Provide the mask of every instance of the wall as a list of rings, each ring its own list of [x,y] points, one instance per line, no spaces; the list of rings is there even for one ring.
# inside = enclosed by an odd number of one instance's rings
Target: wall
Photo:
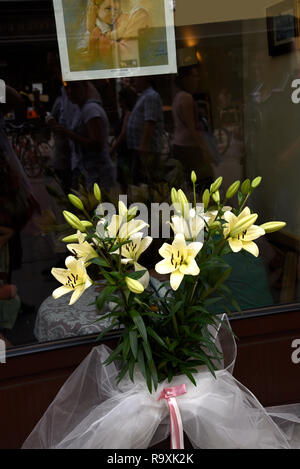
[[[206,0],[176,0],[176,8],[175,21],[176,25],[198,24],[251,19],[256,18],[262,18],[266,17],[266,8],[278,3],[279,3],[279,0],[210,0],[209,2]],[[189,8],[186,7],[188,3]]]

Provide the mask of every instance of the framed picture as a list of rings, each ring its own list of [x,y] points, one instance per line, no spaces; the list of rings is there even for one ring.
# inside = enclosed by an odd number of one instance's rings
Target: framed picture
[[[129,77],[141,75],[171,74],[177,72],[173,3],[168,0],[75,0],[53,0],[62,72],[64,81]]]
[[[278,56],[292,51],[295,45],[298,34],[298,24],[296,14],[297,2],[294,0],[285,0],[267,9],[267,28],[268,34],[269,56]]]

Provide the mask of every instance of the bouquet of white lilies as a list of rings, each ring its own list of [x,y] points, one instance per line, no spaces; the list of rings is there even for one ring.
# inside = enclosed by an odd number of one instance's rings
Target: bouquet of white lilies
[[[158,252],[162,258],[155,267],[157,274],[170,275],[170,281],[155,287],[147,269],[140,264],[140,257],[151,244],[153,237],[144,235],[149,226],[145,220],[137,218],[138,207],[127,208],[121,200],[118,205],[118,212],[105,217],[100,188],[95,184],[94,195],[99,204],[94,213],[88,213],[81,199],[73,194],[69,195],[69,200],[81,214],[77,216],[69,212],[64,212],[65,219],[76,232],[63,240],[71,254],[66,260],[66,269],[52,268],[52,274],[63,285],[53,292],[54,299],[72,291],[70,304],[74,303],[91,285],[97,285],[99,289],[96,304],[100,313],[105,303],[110,305],[109,313],[100,315],[98,319],[111,318],[111,325],[99,336],[102,337],[118,325],[120,334],[119,342],[104,364],[109,364],[116,360],[121,364],[118,378],[119,382],[128,373],[133,382],[136,366],[145,378],[149,390],[157,389],[158,383],[166,379],[170,382],[174,376],[184,374],[195,384],[194,376],[199,366],[204,365],[215,375],[216,361],[222,360],[222,355],[216,344],[211,331],[219,325],[220,321],[210,309],[218,301],[227,312],[228,301],[239,308],[226,284],[232,268],[224,260],[224,254],[245,250],[256,257],[260,254],[255,240],[269,232],[276,231],[284,227],[284,222],[271,222],[256,226],[258,214],[252,213],[246,202],[261,180],[260,176],[252,180],[236,181],[226,190],[225,199],[221,201],[220,190],[222,178],[218,178],[201,196],[201,203],[197,203],[197,175],[192,171],[193,199],[190,203],[182,189],[171,191],[172,213],[169,223],[174,235],[170,242],[163,243]],[[232,208],[226,204],[237,195],[237,208]]]

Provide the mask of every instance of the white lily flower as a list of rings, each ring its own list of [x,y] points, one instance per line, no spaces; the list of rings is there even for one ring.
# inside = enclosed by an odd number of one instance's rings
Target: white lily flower
[[[121,247],[121,255],[125,258],[120,261],[124,264],[133,264],[135,271],[147,270],[147,269],[142,266],[137,262],[142,253],[148,248],[152,241],[152,237],[148,236],[144,238],[142,233],[134,233],[130,238],[130,242],[126,244]],[[148,287],[150,278],[148,270],[139,280],[140,283],[146,288]]]
[[[200,242],[194,242],[187,245],[183,234],[180,233],[176,235],[172,245],[166,243],[160,248],[159,253],[164,259],[157,264],[156,263],[155,269],[158,273],[163,274],[171,273],[170,280],[171,287],[174,291],[178,289],[183,279],[184,275],[191,275],[195,276],[199,274],[200,270],[196,262],[195,258],[204,244]]]
[[[63,285],[55,290],[51,296],[56,299],[70,292],[73,292],[69,304],[70,305],[74,304],[80,297],[86,289],[92,285],[92,281],[89,277],[86,270],[83,259],[76,260],[73,256],[68,256],[65,262],[67,269],[57,268],[53,268],[51,271],[52,275]]]
[[[125,223],[120,215],[113,215],[110,224],[105,228],[106,220],[103,219],[99,221],[96,228],[97,235],[101,238],[112,238],[114,239],[119,238],[121,241],[129,239],[132,235],[142,230],[145,226],[149,225],[142,220],[131,220]]]
[[[250,209],[247,206],[240,214],[239,216],[235,216],[232,212],[225,212],[223,217],[226,221],[223,227],[223,232],[224,238],[228,240],[229,245],[233,252],[239,252],[243,249],[247,251],[256,257],[259,255],[259,250],[257,245],[252,241],[265,234],[265,230],[261,227],[253,224],[257,217],[256,213],[251,215]]]
[[[218,210],[209,210],[211,211],[207,211],[203,214],[203,218],[206,222],[208,226],[210,226],[215,222],[218,212]],[[228,206],[224,206],[222,210],[224,212],[230,212],[232,209],[232,207]],[[224,217],[224,213],[222,217],[221,216],[222,220]]]
[[[177,215],[172,217],[172,221],[170,224],[175,235],[182,233],[186,240],[196,240],[203,229],[205,224],[203,218],[197,215],[195,208],[189,210],[189,214],[185,218]]]
[[[87,266],[89,262],[89,260],[98,257],[97,253],[91,245],[86,241],[85,242],[86,236],[87,235],[85,235],[79,231],[77,231],[77,233],[78,243],[74,244],[68,244],[67,247],[74,255],[76,259],[81,259]]]

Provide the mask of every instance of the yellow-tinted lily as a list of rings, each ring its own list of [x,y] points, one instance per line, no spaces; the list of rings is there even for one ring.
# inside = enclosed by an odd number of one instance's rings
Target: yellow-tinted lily
[[[68,293],[73,292],[69,304],[70,305],[74,304],[78,300],[85,290],[91,286],[92,282],[87,273],[83,260],[77,260],[72,256],[68,256],[65,262],[67,269],[57,268],[53,268],[51,271],[52,274],[63,286],[60,287],[53,292],[52,296],[56,299]]]
[[[157,264],[156,263],[155,270],[161,274],[171,274],[170,281],[171,288],[174,290],[178,289],[185,274],[186,275],[191,275],[195,276],[199,274],[200,270],[196,262],[195,258],[204,244],[199,242],[194,242],[187,245],[183,234],[180,233],[176,235],[172,245],[166,243],[160,248],[159,253],[164,259]]]
[[[125,258],[120,261],[124,264],[133,264],[135,271],[147,270],[137,262],[142,253],[148,248],[152,241],[152,237],[148,236],[144,238],[142,233],[135,233],[130,238],[130,242],[122,246],[121,251],[121,255]],[[140,283],[146,288],[147,288],[150,278],[148,270],[139,280]]]
[[[86,241],[86,236],[79,231],[77,233],[78,243],[74,244],[68,244],[67,247],[74,255],[76,259],[81,259],[87,266],[89,262],[89,260],[98,257],[98,255],[94,248]]]
[[[111,238],[115,239],[117,238],[122,241],[129,239],[129,237],[136,233],[140,231],[146,226],[149,226],[142,220],[131,220],[128,222],[124,222],[122,216],[118,215],[113,215],[110,223],[106,228],[105,226],[106,220],[100,220],[97,226],[96,231],[99,237],[104,238]]]
[[[186,240],[196,240],[199,236],[201,232],[204,228],[204,222],[203,218],[198,215],[197,214],[195,209],[189,209],[189,216],[185,218],[177,215],[172,217],[172,221],[170,224],[175,235],[179,234],[183,234]]]
[[[223,232],[224,238],[228,240],[229,245],[233,252],[238,252],[244,249],[256,257],[259,255],[259,250],[257,245],[253,241],[266,233],[264,229],[254,224],[257,218],[257,214],[251,214],[250,210],[247,206],[238,217],[231,212],[225,212],[223,217],[226,221],[223,227]]]

